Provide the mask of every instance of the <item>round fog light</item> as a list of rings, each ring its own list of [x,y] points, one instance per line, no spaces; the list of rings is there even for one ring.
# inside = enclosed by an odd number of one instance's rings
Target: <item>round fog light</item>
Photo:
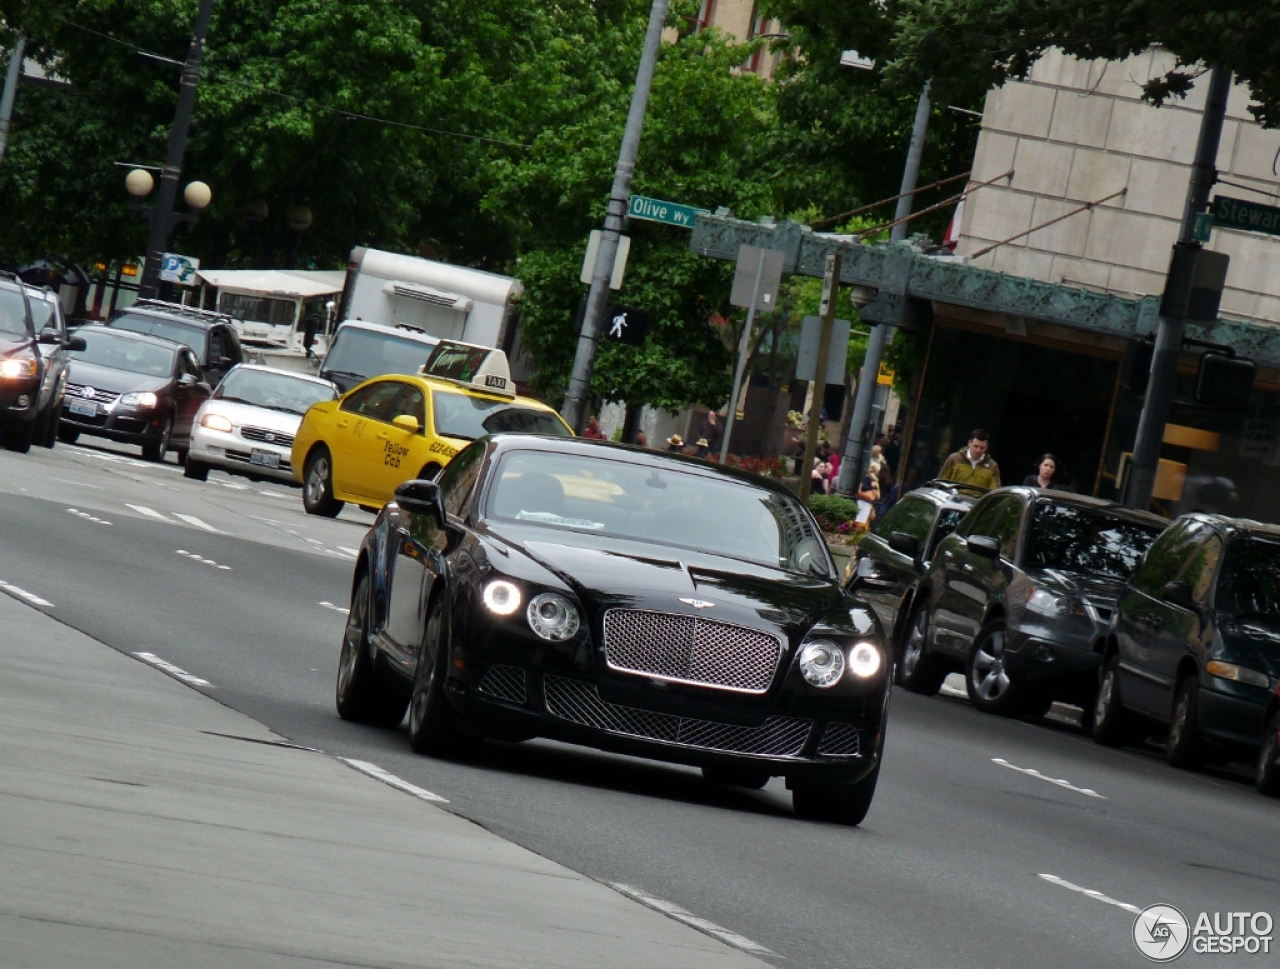
[[[576,609],[571,602],[564,597],[555,593],[542,593],[530,601],[527,611],[527,618],[531,628],[541,638],[552,641],[564,641],[573,637],[580,627],[580,620]]]
[[[805,645],[800,654],[799,663],[801,672],[806,682],[815,687],[827,688],[838,682],[843,673],[845,665],[844,655],[838,647],[831,643],[822,640]]]
[[[504,616],[510,615],[519,609],[521,602],[520,589],[513,583],[502,578],[489,583],[485,588],[483,594],[483,600],[486,607],[493,613]]]
[[[860,677],[865,678],[872,676],[879,670],[881,663],[880,653],[874,646],[868,643],[858,643],[851,652],[850,666],[854,674]]]

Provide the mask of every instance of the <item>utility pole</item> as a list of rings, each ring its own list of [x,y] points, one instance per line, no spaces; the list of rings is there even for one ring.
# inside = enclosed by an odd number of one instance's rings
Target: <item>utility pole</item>
[[[0,163],[7,148],[10,125],[16,97],[17,87],[21,77],[26,45],[25,35],[19,31],[15,37],[9,60],[3,92],[0,96]]]
[[[600,331],[607,304],[611,278],[624,216],[629,203],[631,185],[652,82],[665,24],[668,0],[653,0],[645,42],[637,74],[590,287],[567,394],[561,412],[564,419],[577,434],[581,431],[585,416]]]
[[[892,326],[886,322],[872,326],[863,367],[858,380],[849,431],[837,483],[837,492],[843,495],[853,495],[861,475],[863,443],[884,350],[891,334]],[[918,100],[913,129],[894,218],[899,223],[891,229],[891,243],[897,243],[906,239],[909,223],[905,219],[910,215],[927,132],[931,104],[930,91],[932,82],[926,82]],[[903,471],[900,466],[895,473]]]
[[[1151,502],[1165,429],[1175,390],[1178,359],[1183,338],[1184,318],[1162,313],[1154,347],[1148,384],[1139,421],[1124,499],[1129,507],[1147,509]],[[1232,76],[1230,70],[1214,69],[1211,75],[1178,241],[1182,245],[1194,243],[1195,216],[1207,208],[1211,189],[1217,178],[1216,161]],[[1166,293],[1174,282],[1172,266],[1166,282]]]
[[[835,320],[842,256],[838,251],[826,256],[826,261],[820,310],[821,324],[807,429],[805,450],[801,468],[798,495],[801,501],[807,503],[810,496],[812,481],[812,470],[821,424],[821,413],[825,396],[830,345]]]
[[[176,112],[164,166],[161,173],[159,191],[154,208],[150,214],[150,233],[145,263],[139,285],[139,298],[155,298],[159,292],[159,275],[170,232],[175,224],[174,209],[190,123],[194,110],[199,76],[214,0],[201,0],[195,22],[188,54],[183,67]]]

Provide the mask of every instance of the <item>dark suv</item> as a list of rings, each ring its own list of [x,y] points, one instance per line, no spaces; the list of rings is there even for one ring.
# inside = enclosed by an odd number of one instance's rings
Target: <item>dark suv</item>
[[[909,615],[919,579],[924,573],[939,543],[955,529],[984,491],[968,489],[953,482],[933,481],[911,492],[885,513],[877,518],[858,543],[846,577],[846,588],[864,598],[876,613],[884,630],[892,633],[894,642],[901,642],[901,626]]]
[[[116,314],[106,323],[108,327],[161,337],[186,345],[194,352],[205,381],[215,387],[232,367],[245,361],[240,341],[230,318],[223,314],[156,300],[140,300]]]
[[[1280,677],[1280,527],[1204,514],[1191,514],[1176,520],[1148,551],[1142,564],[1119,598],[1093,718],[1094,738],[1111,746],[1141,737],[1153,725],[1168,725],[1167,758],[1175,766],[1194,767],[1207,758],[1228,759],[1237,755],[1255,756],[1269,699]]]
[[[900,648],[902,685],[918,693],[936,694],[949,671],[963,671],[971,704],[985,712],[1041,716],[1057,698],[1091,706],[1116,596],[1144,553],[1168,523],[1166,519],[1094,498],[1027,487],[1011,487],[997,490],[980,500],[952,534],[941,543],[921,583]]]

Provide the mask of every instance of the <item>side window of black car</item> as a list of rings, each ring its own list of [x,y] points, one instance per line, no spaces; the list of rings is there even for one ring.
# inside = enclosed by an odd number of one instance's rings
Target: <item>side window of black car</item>
[[[966,536],[981,536],[994,537],[998,521],[1001,517],[1005,507],[1010,499],[996,499],[976,507],[971,513],[972,517],[963,533]]]
[[[1217,566],[1222,554],[1223,544],[1220,537],[1214,534],[1198,548],[1183,571],[1180,580],[1188,585],[1191,589],[1193,600],[1198,604],[1203,604],[1207,601]]]
[[[470,445],[453,458],[440,474],[438,480],[441,490],[442,499],[447,515],[456,518],[462,518],[482,466],[486,446],[478,442]]]
[[[1022,517],[1022,504],[1016,497],[1011,496],[996,500],[983,511],[969,532],[970,536],[985,536],[994,538],[1001,543],[1001,553],[1005,558],[1012,559],[1015,551]]]
[[[1203,530],[1191,522],[1171,525],[1148,549],[1142,566],[1133,580],[1136,587],[1149,596],[1159,599],[1164,588],[1169,582],[1175,581],[1185,565],[1195,552],[1198,540],[1203,536]]]
[[[179,375],[189,375],[194,377],[198,380],[203,379],[201,369],[193,354],[190,350],[184,348],[179,354],[178,369]]]

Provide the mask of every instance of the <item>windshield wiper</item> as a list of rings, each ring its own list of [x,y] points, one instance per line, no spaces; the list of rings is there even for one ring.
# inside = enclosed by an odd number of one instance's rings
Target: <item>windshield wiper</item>
[[[365,375],[352,371],[333,369],[326,369],[324,373],[338,376],[355,378],[361,381],[368,379]]]

